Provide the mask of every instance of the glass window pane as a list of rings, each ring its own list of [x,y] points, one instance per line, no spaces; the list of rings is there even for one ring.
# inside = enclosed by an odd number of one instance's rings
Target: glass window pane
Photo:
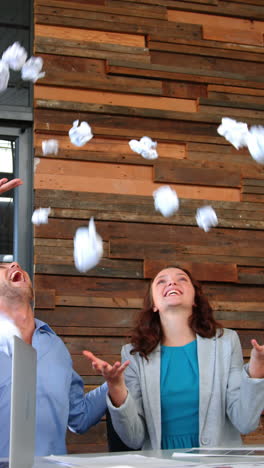
[[[8,262],[13,260],[13,245],[14,229],[13,230],[14,215],[13,217],[14,209],[13,190],[0,194],[0,223],[1,227],[0,232],[0,261]],[[0,138],[0,178],[6,178],[9,180],[14,177],[14,165],[15,143],[14,141]]]

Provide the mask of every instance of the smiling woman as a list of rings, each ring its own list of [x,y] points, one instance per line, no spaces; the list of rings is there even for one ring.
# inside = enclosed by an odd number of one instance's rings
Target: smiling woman
[[[200,285],[187,270],[172,266],[161,270],[153,280],[146,295],[144,305],[132,332],[131,343],[122,347],[122,364],[116,362],[113,366],[99,359],[89,352],[84,350],[84,355],[91,360],[94,368],[100,371],[107,381],[109,390],[108,405],[114,427],[119,436],[126,445],[134,449],[175,449],[202,446],[241,446],[240,432],[244,434],[252,431],[257,427],[263,407],[264,395],[264,347],[252,340],[253,347],[249,364],[244,366],[239,338],[235,331],[222,328],[214,318],[213,311]]]
[[[194,339],[196,333],[203,337],[209,338],[214,337],[218,328],[220,335],[222,332],[221,324],[214,320],[213,311],[207,299],[202,290],[201,286],[191,275],[187,270],[176,267],[169,267],[159,272],[153,280],[145,297],[144,306],[138,317],[138,321],[132,333],[131,341],[133,344],[133,349],[132,354],[138,352],[143,356],[147,358],[148,354],[152,352],[161,341],[163,345],[174,346],[181,346],[187,344]]]

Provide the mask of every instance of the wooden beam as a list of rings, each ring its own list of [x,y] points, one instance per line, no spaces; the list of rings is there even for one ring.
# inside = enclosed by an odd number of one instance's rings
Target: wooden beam
[[[188,99],[169,98],[157,96],[142,96],[128,93],[124,94],[118,93],[112,93],[105,91],[95,91],[66,88],[37,85],[35,88],[35,99],[40,100],[40,99],[62,101],[73,101],[83,103],[101,104],[115,106],[131,106],[145,109],[154,109],[185,112],[196,112],[197,110],[196,101]]]
[[[125,45],[135,47],[145,47],[145,37],[137,34],[133,34],[119,33],[107,31],[102,31],[94,29],[82,29],[52,25],[47,24],[47,20],[44,24],[38,24],[38,20],[36,16],[37,22],[35,25],[35,37],[49,37],[68,40],[73,40],[100,43],[104,43]]]

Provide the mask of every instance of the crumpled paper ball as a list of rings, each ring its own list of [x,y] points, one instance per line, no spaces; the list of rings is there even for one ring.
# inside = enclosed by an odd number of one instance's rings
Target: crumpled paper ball
[[[2,92],[6,90],[8,86],[9,76],[10,78],[9,68],[7,64],[2,60],[0,60],[0,92]]]
[[[21,69],[26,61],[27,57],[27,53],[24,47],[21,46],[19,42],[16,42],[12,44],[14,45],[9,46],[3,54],[2,56],[2,60],[8,65],[10,69],[17,71]]]
[[[41,71],[43,66],[43,59],[40,57],[35,57],[31,56],[25,63],[22,68],[21,72],[21,76],[23,80],[27,80],[30,81],[35,82],[39,79],[44,77],[45,76],[45,72]]]
[[[31,220],[34,225],[47,224],[48,224],[48,217],[51,211],[51,210],[50,206],[49,208],[41,208],[37,209],[33,212]]]
[[[143,136],[139,141],[134,139],[129,141],[129,145],[132,151],[133,151],[139,154],[146,159],[152,160],[158,158],[158,154],[156,150],[157,146],[157,142],[155,142],[150,138],[146,136]]]
[[[0,350],[9,356],[13,356],[13,345],[14,347],[13,338],[15,336],[21,338],[21,334],[19,329],[15,326],[14,322],[7,316],[3,313],[0,312]]]
[[[250,153],[253,159],[257,162],[261,164],[264,164],[264,127],[260,126],[252,126],[249,131],[247,138],[247,146]]]
[[[59,148],[59,144],[58,140],[54,139],[51,139],[47,140],[43,140],[42,143],[42,149],[43,155],[53,154],[57,155],[58,153]]]
[[[249,130],[247,124],[242,122],[238,122],[232,119],[226,117],[222,119],[221,125],[217,128],[217,132],[233,145],[237,150],[247,145],[247,139]]]
[[[77,228],[74,238],[74,260],[76,269],[81,272],[84,273],[93,268],[98,264],[103,254],[103,242],[101,237],[97,234],[95,226],[94,220],[95,219],[91,218],[88,225],[88,228],[84,227]]]
[[[83,146],[86,143],[93,138],[93,136],[90,125],[86,122],[83,121],[79,126],[79,120],[75,120],[73,123],[73,127],[69,130],[69,138],[70,136],[71,143],[79,147]]]
[[[173,215],[179,208],[179,200],[176,192],[169,186],[161,186],[161,187],[154,191],[153,193],[154,201],[154,205],[156,210],[161,212],[161,214],[165,217],[169,217]]]
[[[197,225],[206,232],[207,232],[213,227],[217,226],[218,222],[218,219],[216,214],[214,210],[211,206],[207,205],[209,206],[204,206],[197,209],[196,213],[196,217]]]

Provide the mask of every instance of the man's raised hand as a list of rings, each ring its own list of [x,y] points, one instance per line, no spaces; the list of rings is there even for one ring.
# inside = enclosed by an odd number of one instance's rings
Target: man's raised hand
[[[0,194],[4,193],[19,186],[23,184],[23,181],[20,179],[19,178],[13,179],[9,181],[8,180],[7,178],[3,178],[1,179],[0,180]]]

